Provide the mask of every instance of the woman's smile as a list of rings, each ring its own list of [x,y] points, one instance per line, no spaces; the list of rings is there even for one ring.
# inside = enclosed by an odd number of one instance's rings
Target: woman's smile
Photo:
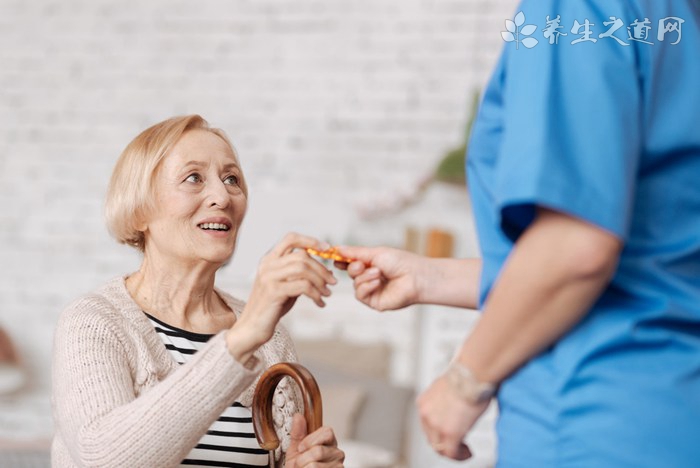
[[[208,218],[197,224],[197,227],[208,235],[214,238],[226,238],[232,234],[232,222],[226,218],[217,217],[215,218]]]

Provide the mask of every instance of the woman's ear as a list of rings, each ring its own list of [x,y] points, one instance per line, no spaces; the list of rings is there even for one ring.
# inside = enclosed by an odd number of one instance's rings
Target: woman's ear
[[[133,225],[136,231],[140,232],[145,234],[148,228],[147,216],[144,209],[142,208],[137,210],[134,214],[134,221]]]

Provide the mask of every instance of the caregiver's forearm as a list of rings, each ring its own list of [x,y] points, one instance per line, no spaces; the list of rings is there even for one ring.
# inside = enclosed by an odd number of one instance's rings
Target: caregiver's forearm
[[[616,268],[622,243],[611,234],[578,219],[548,210],[540,210],[538,217],[518,240],[489,296],[478,324],[459,352],[458,359],[472,370],[477,379],[484,382],[499,383],[530,359],[560,338],[584,317],[609,282]]]
[[[461,259],[443,258],[431,258],[425,260],[425,265],[417,279],[419,293],[417,302],[427,304],[434,304],[473,309],[477,308],[479,289],[479,282],[482,265],[482,260],[478,258]]]

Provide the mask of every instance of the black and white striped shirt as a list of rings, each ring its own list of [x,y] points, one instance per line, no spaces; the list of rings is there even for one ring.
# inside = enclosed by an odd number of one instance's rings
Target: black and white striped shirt
[[[251,411],[236,401],[226,409],[210,428],[195,447],[181,463],[181,466],[245,468],[262,467],[269,467],[268,452],[260,448],[254,434]],[[215,335],[194,333],[171,326],[146,313],[159,336],[175,361],[181,364],[186,362]]]

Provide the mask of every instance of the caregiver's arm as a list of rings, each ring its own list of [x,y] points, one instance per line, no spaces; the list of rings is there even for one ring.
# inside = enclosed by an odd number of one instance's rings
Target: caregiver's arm
[[[419,297],[418,303],[425,304],[436,304],[463,308],[476,309],[478,306],[479,284],[482,266],[482,260],[478,258],[455,259],[451,258],[433,258],[426,261],[432,264],[434,270],[420,276]]]
[[[473,309],[477,307],[479,287],[479,281],[482,265],[481,259],[431,258],[399,249],[384,247],[339,246],[338,250],[341,255],[355,259],[350,265],[336,262],[336,267],[346,270],[353,280],[356,296],[359,300],[375,310],[382,311],[399,309],[415,304],[436,304]]]
[[[537,218],[519,238],[488,298],[482,316],[473,332],[462,346],[457,359],[470,369],[478,381],[499,383],[530,359],[564,335],[583,318],[607,285],[615,272],[623,243],[612,234],[581,220],[555,211],[540,209]]]

